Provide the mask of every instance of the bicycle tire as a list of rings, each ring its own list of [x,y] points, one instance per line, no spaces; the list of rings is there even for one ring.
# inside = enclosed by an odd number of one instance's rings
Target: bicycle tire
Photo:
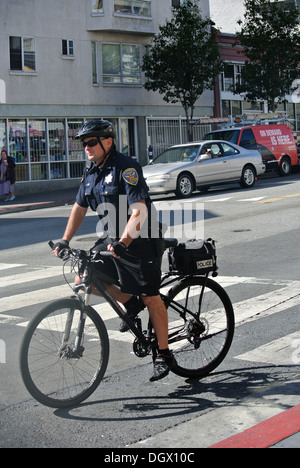
[[[65,408],[75,406],[89,397],[96,389],[104,376],[107,367],[109,356],[109,341],[107,332],[104,322],[92,307],[86,307],[85,312],[87,316],[84,333],[82,356],[63,356],[62,345],[62,337],[65,331],[66,318],[70,310],[74,311],[69,341],[70,347],[75,337],[82,306],[78,299],[62,299],[49,304],[38,313],[29,324],[23,338],[20,350],[20,368],[24,384],[31,395],[41,404],[54,408]]]
[[[173,352],[176,359],[176,364],[172,370],[177,375],[188,378],[203,378],[210,374],[213,370],[219,366],[226,356],[230,348],[233,339],[235,324],[234,313],[231,301],[225,290],[216,282],[212,279],[198,276],[185,279],[171,289],[168,294],[168,311],[170,326],[169,334],[172,330],[172,326],[182,329],[187,336],[184,340],[175,342],[170,348],[174,347]],[[190,311],[196,314],[201,292],[205,284],[205,291],[202,300],[199,323],[187,312]],[[178,321],[178,312],[174,311],[170,301],[180,304],[185,316]],[[191,319],[191,330],[187,332],[188,320]]]

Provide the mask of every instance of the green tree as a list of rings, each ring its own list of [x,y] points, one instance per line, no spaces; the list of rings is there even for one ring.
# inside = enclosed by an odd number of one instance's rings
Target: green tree
[[[240,20],[241,30],[237,33],[238,43],[242,45],[247,58],[242,74],[242,83],[236,87],[236,93],[245,93],[245,100],[252,102],[259,100],[267,100],[269,113],[274,111],[278,104],[285,101],[285,95],[289,93],[293,80],[299,76],[300,52],[299,11],[295,4],[268,0],[245,0],[246,13],[244,21]]]
[[[159,28],[159,33],[153,37],[151,42],[143,59],[142,69],[145,74],[147,80],[144,86],[149,91],[159,91],[165,101],[169,103],[181,103],[183,107],[187,121],[188,139],[193,141],[193,118],[196,101],[206,89],[213,89],[215,76],[220,73],[221,67],[219,52],[215,37],[215,32],[211,27],[215,24],[209,19],[203,19],[198,6],[193,0],[173,9],[172,19]]]

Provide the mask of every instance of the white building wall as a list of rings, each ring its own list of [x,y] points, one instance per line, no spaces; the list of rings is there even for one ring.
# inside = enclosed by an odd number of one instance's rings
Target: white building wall
[[[16,154],[14,139],[9,130],[11,120],[23,120],[27,129],[22,148],[23,155],[28,154],[21,162],[17,161],[19,174],[29,174],[25,181],[31,181],[41,161],[32,157],[28,131],[32,121],[42,119],[46,129],[49,120],[64,119],[67,133],[67,120],[100,117],[115,119],[134,119],[136,157],[142,162],[147,161],[147,151],[146,118],[151,116],[156,117],[178,117],[184,114],[181,104],[167,104],[159,93],[149,92],[145,90],[142,84],[137,86],[115,85],[102,85],[102,71],[101,48],[103,43],[116,43],[139,44],[141,48],[141,59],[144,54],[146,46],[162,24],[172,17],[172,0],[152,0],[152,18],[131,17],[114,13],[114,0],[103,0],[104,14],[99,16],[92,16],[91,0],[0,0],[0,144]],[[35,38],[35,50],[36,72],[10,71],[9,36]],[[195,117],[212,116],[214,103],[213,91],[206,91],[197,102]],[[92,61],[91,44],[92,40],[98,44],[98,62],[99,84],[95,85],[92,81]],[[74,44],[74,57],[62,57],[62,39],[72,40]],[[69,167],[65,174],[71,174],[71,148],[65,146],[63,160],[59,159],[58,166],[64,164]],[[48,163],[48,179],[52,177],[53,171],[49,146],[43,156],[43,169]],[[209,0],[199,0],[199,5],[204,17],[210,17]],[[68,145],[71,134],[66,133],[64,145]]]
[[[0,78],[6,85],[6,103],[10,105],[93,106],[117,106],[121,111],[120,106],[167,106],[159,93],[147,92],[143,87],[115,86],[101,86],[101,43],[105,42],[141,44],[141,57],[145,46],[151,39],[151,35],[158,31],[158,26],[171,17],[171,0],[152,0],[152,20],[140,20],[135,18],[117,17],[113,16],[113,0],[104,0],[104,17],[91,17],[91,0],[0,0]],[[9,71],[9,36],[35,37],[36,41],[36,74],[27,74]],[[92,81],[91,56],[91,41],[96,41],[99,45],[98,50],[99,74],[100,82],[99,86],[93,86]],[[74,41],[75,59],[61,58],[62,39],[70,39]],[[209,16],[209,0],[200,0],[201,10],[205,16]],[[205,93],[199,104],[205,107],[211,105],[211,93]],[[102,29],[102,25],[107,25],[107,29]]]

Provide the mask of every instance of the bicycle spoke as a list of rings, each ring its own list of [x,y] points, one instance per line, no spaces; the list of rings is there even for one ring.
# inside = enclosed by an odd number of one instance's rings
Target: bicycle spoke
[[[94,311],[95,317],[87,317],[85,330],[79,348],[75,348],[75,342],[81,314],[78,302],[71,300],[61,301],[62,307],[50,307],[41,313],[37,320],[28,331],[28,335],[22,346],[24,355],[22,363],[22,373],[25,384],[34,397],[45,404],[60,407],[67,406],[67,402],[80,401],[89,395],[97,382],[101,380],[106,368],[108,357],[108,340],[106,330],[104,336],[99,325],[101,319]],[[72,305],[73,309],[69,308],[68,304]],[[77,309],[73,307],[77,302]],[[64,340],[68,336],[68,341]]]
[[[224,290],[212,280],[199,277],[184,281],[172,290],[172,301],[168,307],[169,321],[169,328],[171,332],[170,347],[176,356],[178,367],[174,372],[184,376],[201,376],[206,375],[222,361],[227,353],[232,340],[234,324],[232,307],[229,299]],[[178,329],[178,337],[174,336],[173,328],[181,324],[181,330]],[[178,322],[178,312],[182,316],[182,320]]]

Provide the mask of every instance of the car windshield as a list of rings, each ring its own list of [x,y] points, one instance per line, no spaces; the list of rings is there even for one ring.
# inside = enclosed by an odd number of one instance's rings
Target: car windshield
[[[186,145],[188,146],[183,146],[171,148],[168,149],[162,153],[156,158],[153,160],[152,164],[169,163],[183,162],[187,162],[194,161],[199,151],[199,145]]]
[[[204,138],[208,140],[222,140],[237,144],[240,131],[241,130],[220,130],[222,131],[218,131],[206,134]]]

